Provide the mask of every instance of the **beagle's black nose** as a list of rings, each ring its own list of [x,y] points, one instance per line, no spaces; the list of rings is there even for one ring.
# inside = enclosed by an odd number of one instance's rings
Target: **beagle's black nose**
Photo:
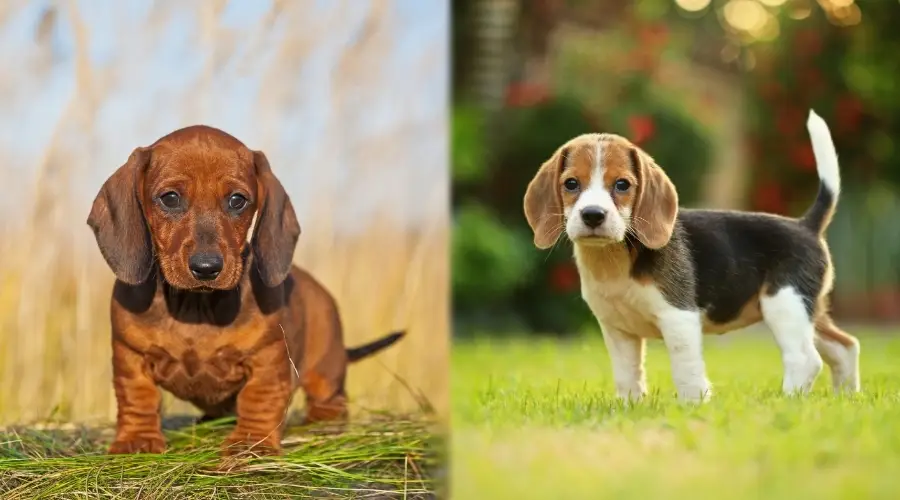
[[[212,280],[216,278],[222,270],[224,265],[224,261],[222,255],[211,253],[198,253],[193,255],[189,259],[189,267],[194,277],[199,280],[204,281]]]
[[[595,228],[601,225],[605,219],[607,211],[599,206],[594,205],[585,207],[581,211],[581,217],[584,224],[591,228]]]

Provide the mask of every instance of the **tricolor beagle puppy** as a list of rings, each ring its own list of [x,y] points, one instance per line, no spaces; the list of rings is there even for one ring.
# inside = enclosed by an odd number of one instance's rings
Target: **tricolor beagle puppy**
[[[763,321],[771,330],[782,353],[784,393],[808,392],[825,361],[830,366],[835,390],[859,391],[859,341],[836,327],[829,316],[827,297],[833,286],[833,269],[824,233],[836,208],[841,180],[836,153],[827,124],[811,110],[807,123],[821,180],[817,197],[811,208],[799,219],[761,213],[715,210],[679,209],[676,187],[651,157],[625,138],[610,134],[585,134],[568,141],[545,162],[527,188],[523,206],[538,249],[551,248],[563,232],[574,244],[574,254],[581,278],[582,296],[600,323],[610,356],[617,393],[621,398],[639,398],[647,392],[644,368],[644,344],[646,338],[661,338],[667,346],[679,399],[698,402],[712,395],[702,351],[702,334],[720,334]]]

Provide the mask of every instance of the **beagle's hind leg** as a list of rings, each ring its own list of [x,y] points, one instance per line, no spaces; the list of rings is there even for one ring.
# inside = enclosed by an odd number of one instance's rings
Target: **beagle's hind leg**
[[[860,391],[859,368],[859,360],[860,348],[858,340],[837,327],[829,316],[823,315],[815,323],[816,334],[815,339],[815,347],[828,365],[831,372],[833,385],[835,392],[847,391],[852,393]]]
[[[814,344],[815,328],[808,311],[804,297],[792,286],[785,286],[773,294],[760,297],[761,313],[766,324],[770,329],[781,351],[784,369],[783,390],[786,394],[806,393],[810,390],[823,365],[823,361]]]

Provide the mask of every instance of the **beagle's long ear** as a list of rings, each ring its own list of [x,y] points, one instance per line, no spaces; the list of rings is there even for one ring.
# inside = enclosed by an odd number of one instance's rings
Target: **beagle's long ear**
[[[649,155],[640,149],[633,146],[628,152],[638,178],[637,195],[632,216],[632,228],[635,235],[642,244],[651,249],[658,249],[666,245],[671,238],[673,232],[678,210],[678,196],[674,185],[663,170]]]
[[[253,155],[258,181],[258,195],[261,205],[258,211],[258,217],[252,241],[252,247],[257,266],[263,281],[270,288],[282,283],[290,272],[295,248],[301,231],[295,212],[289,197],[280,182],[274,175],[265,154],[260,151],[254,151]]]
[[[542,250],[551,247],[558,239],[564,228],[562,202],[558,182],[564,166],[567,149],[564,145],[556,151],[541,167],[528,186],[524,198],[524,210],[526,218],[534,234],[534,245]]]
[[[140,193],[146,168],[149,163],[151,153],[149,148],[137,148],[132,153],[127,162],[112,174],[103,185],[93,203],[87,222],[93,231],[99,248],[105,260],[116,276],[118,280],[130,285],[136,285],[146,281],[152,269],[153,261],[152,245],[150,235],[142,210],[140,199]]]

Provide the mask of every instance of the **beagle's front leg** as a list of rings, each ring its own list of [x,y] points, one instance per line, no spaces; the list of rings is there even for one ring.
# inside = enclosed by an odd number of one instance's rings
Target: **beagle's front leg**
[[[672,308],[658,314],[657,322],[670,357],[673,379],[679,399],[688,402],[702,402],[709,399],[712,394],[712,386],[707,378],[702,349],[703,332],[701,314],[697,311],[692,311]]]
[[[603,337],[610,359],[615,384],[618,397],[627,400],[639,400],[647,393],[647,387],[644,367],[645,351],[645,340],[641,337],[632,335],[621,331],[601,322]]]
[[[280,342],[273,342],[259,351],[248,360],[249,375],[247,381],[238,394],[236,404],[237,421],[234,429],[224,442],[223,455],[234,455],[247,451],[262,455],[280,454],[281,450],[281,436],[291,399],[293,383],[290,364],[284,344]]]

